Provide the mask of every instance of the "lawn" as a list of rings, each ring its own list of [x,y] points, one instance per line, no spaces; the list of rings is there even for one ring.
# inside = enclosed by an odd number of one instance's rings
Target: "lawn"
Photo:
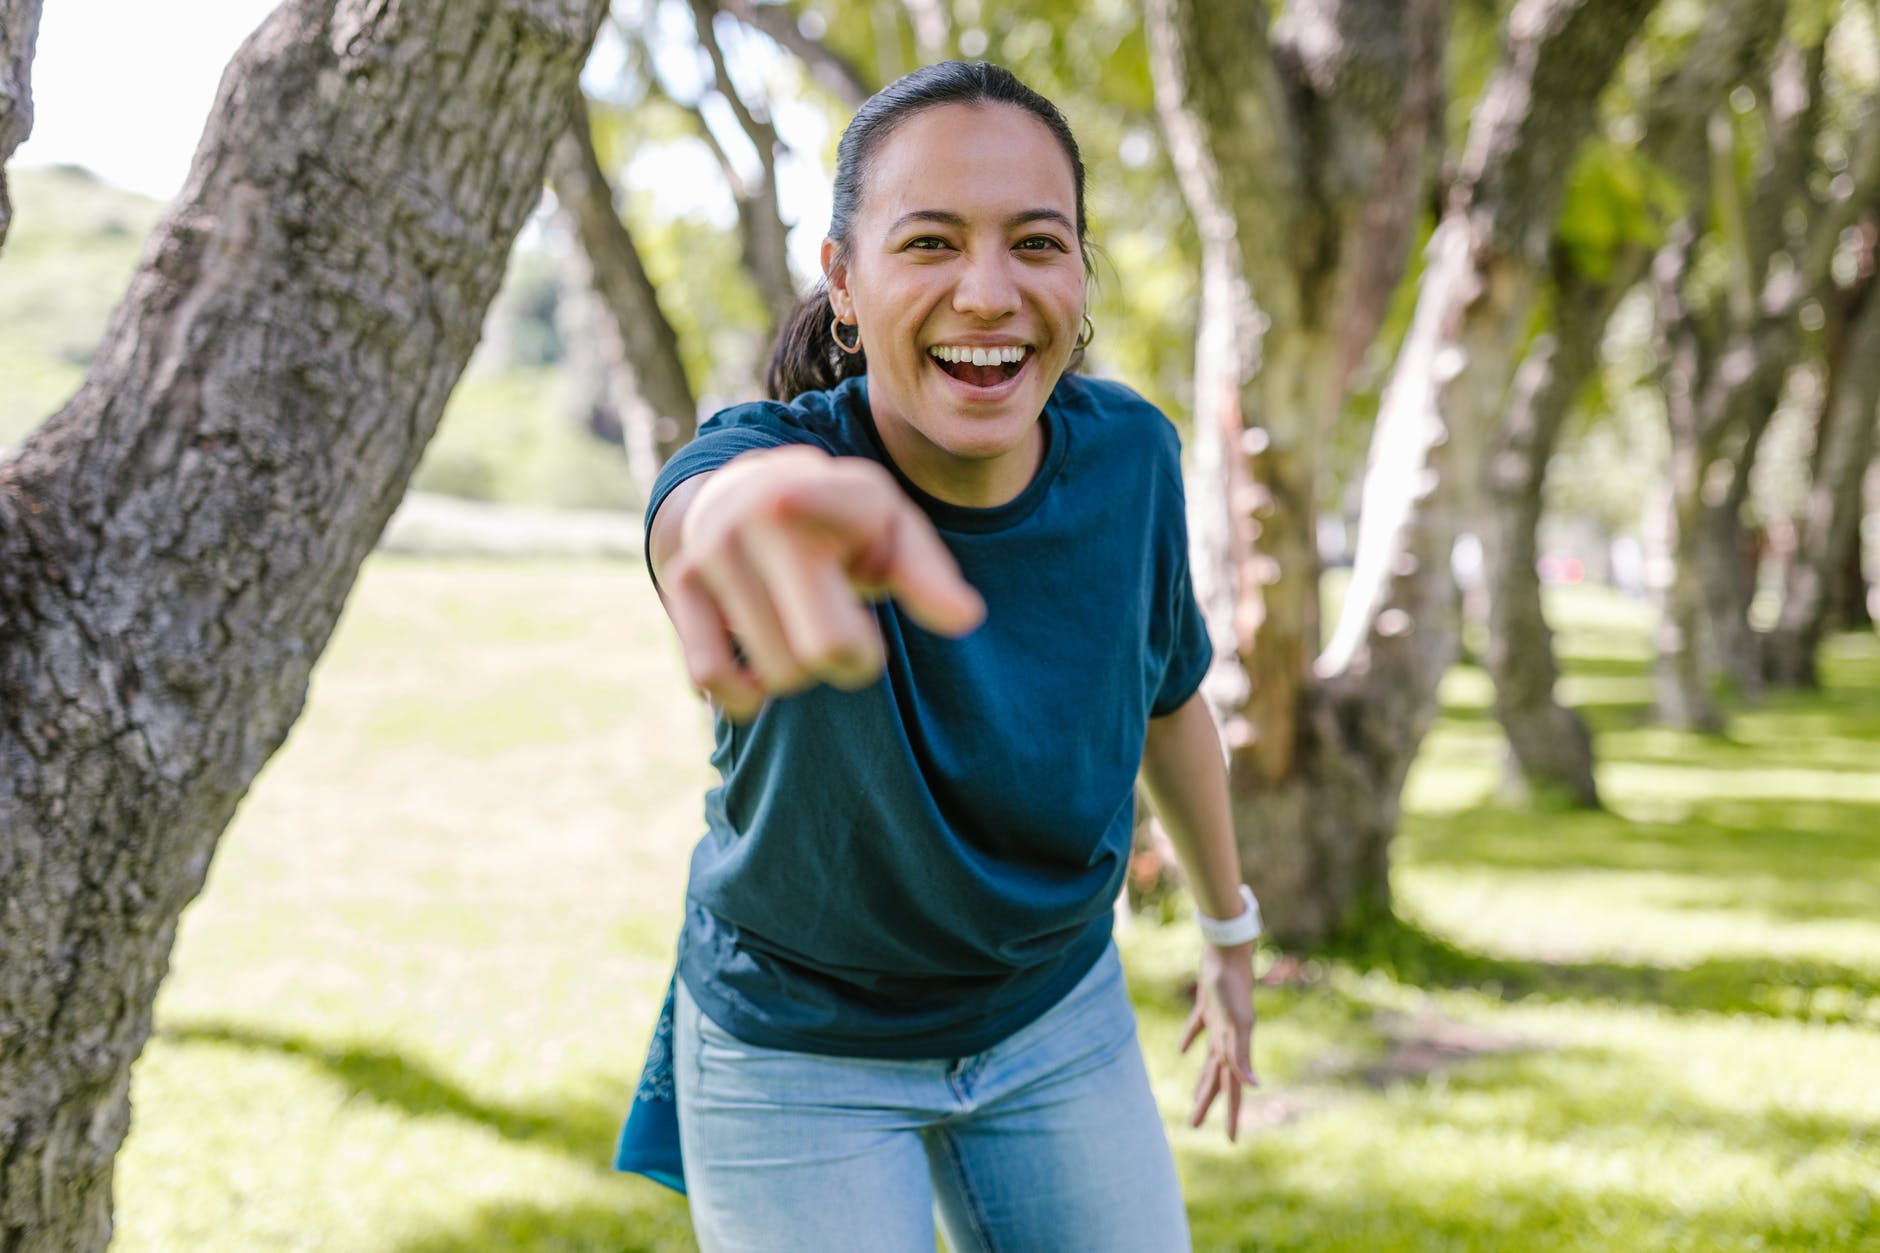
[[[1595,719],[1607,814],[1535,813],[1497,801],[1501,754],[1481,674],[1459,667],[1445,689],[1446,711],[1411,779],[1395,874],[1400,922],[1384,933],[1285,971],[1260,1000],[1258,1128],[1238,1145],[1180,1126],[1192,1067],[1173,1052],[1195,940],[1189,928],[1138,923],[1123,938],[1144,1037],[1190,1198],[1199,1250],[1880,1250],[1880,643],[1870,636],[1834,642],[1822,695],[1776,698],[1735,718],[1728,740],[1675,735],[1645,723],[1648,616],[1628,602],[1587,590],[1559,604],[1570,697]],[[633,564],[458,563],[377,557],[367,567],[289,743],[264,772],[221,845],[204,894],[185,916],[151,1042],[133,1076],[134,1125],[117,1174],[120,1251],[689,1250],[683,1201],[608,1166],[667,971],[688,850],[698,828],[707,724],[683,686],[657,605]]]

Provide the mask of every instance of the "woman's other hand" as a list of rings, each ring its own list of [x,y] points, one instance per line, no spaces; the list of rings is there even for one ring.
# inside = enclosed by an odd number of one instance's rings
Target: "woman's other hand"
[[[1184,1054],[1196,1040],[1205,1036],[1207,1045],[1189,1124],[1199,1128],[1216,1098],[1224,1094],[1227,1114],[1227,1137],[1236,1141],[1242,1105],[1242,1087],[1259,1087],[1251,1065],[1251,1047],[1255,1018],[1252,999],[1254,944],[1250,943],[1226,948],[1204,947],[1194,1007],[1179,1045]]]
[[[978,626],[986,610],[929,521],[881,465],[863,458],[832,458],[814,447],[796,446],[744,454],[707,476],[683,503],[675,546],[668,535],[654,537],[660,586],[691,680],[735,721],[753,718],[766,700],[825,682],[848,689],[866,686],[881,672],[883,647],[868,601],[891,597],[920,625],[939,634],[961,636]],[[670,498],[655,521],[656,530],[673,503]]]

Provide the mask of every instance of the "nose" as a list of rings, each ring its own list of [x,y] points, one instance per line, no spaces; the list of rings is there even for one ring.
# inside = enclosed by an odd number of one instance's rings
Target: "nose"
[[[1022,299],[1014,268],[1016,263],[1003,248],[978,251],[968,256],[953,293],[952,304],[955,312],[988,322],[996,321],[1019,311]]]

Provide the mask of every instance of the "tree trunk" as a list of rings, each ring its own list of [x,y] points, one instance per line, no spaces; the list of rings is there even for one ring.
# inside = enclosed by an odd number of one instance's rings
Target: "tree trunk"
[[[1403,712],[1369,739],[1370,753],[1390,763],[1376,772],[1395,793],[1435,712],[1436,685],[1458,647],[1449,555],[1460,528],[1472,525],[1482,540],[1490,588],[1512,591],[1508,569],[1519,564],[1529,582],[1529,600],[1490,595],[1490,663],[1498,678],[1500,710],[1521,736],[1527,759],[1566,779],[1574,799],[1596,804],[1589,739],[1578,719],[1554,703],[1551,645],[1540,609],[1531,548],[1548,451],[1576,387],[1567,386],[1556,413],[1509,395],[1575,152],[1594,126],[1597,97],[1650,8],[1647,4],[1519,4],[1510,18],[1511,44],[1476,111],[1458,181],[1430,243],[1413,322],[1383,398],[1364,493],[1354,578],[1337,629],[1318,665],[1321,673],[1348,676],[1368,712],[1387,693]],[[1533,657],[1514,658],[1498,635],[1512,627],[1526,630]],[[1481,524],[1491,506],[1514,516]],[[1603,323],[1602,296],[1584,316]]]
[[[1745,676],[1760,673],[1747,615],[1755,575],[1741,516],[1753,463],[1799,343],[1792,310],[1756,314],[1757,326],[1734,328],[1722,342],[1711,343],[1682,293],[1694,246],[1695,227],[1688,225],[1654,262],[1660,336],[1659,358],[1671,439],[1671,537],[1675,563],[1665,601],[1657,668],[1659,717],[1671,726],[1711,733],[1723,730],[1722,695],[1728,690],[1755,692]]]
[[[41,7],[40,0],[0,0],[0,249],[4,248],[11,221],[11,205],[4,168],[16,149],[31,133],[33,121],[31,78]]]
[[[1591,282],[1564,275],[1556,286],[1551,330],[1536,338],[1515,377],[1501,427],[1487,462],[1487,507],[1480,533],[1489,598],[1489,639],[1485,662],[1495,686],[1495,709],[1522,784],[1529,793],[1584,808],[1599,808],[1590,733],[1581,717],[1555,700],[1558,671],[1551,630],[1544,613],[1538,569],[1537,538],[1546,468],[1575,400],[1597,367],[1601,333],[1627,285],[1621,281]]]
[[[1875,600],[1870,587],[1864,519],[1880,515],[1880,459],[1867,468],[1861,504],[1857,505],[1855,541],[1850,545],[1847,561],[1836,583],[1828,618],[1829,630],[1850,631],[1872,630],[1875,626],[1874,609]],[[1880,433],[1875,433],[1876,447],[1880,453]]]
[[[1217,662],[1208,690],[1224,716],[1242,860],[1268,900],[1271,931],[1287,943],[1323,938],[1365,904],[1387,903],[1388,884],[1366,838],[1378,824],[1327,700],[1310,678],[1319,616],[1315,502],[1319,440],[1338,416],[1350,371],[1370,342],[1406,257],[1430,168],[1440,93],[1440,9],[1431,2],[1299,6],[1275,48],[1264,6],[1162,0],[1150,10],[1150,32],[1158,107],[1203,249],[1203,308],[1198,334],[1191,516],[1196,533],[1195,577],[1216,638]],[[1343,823],[1333,797],[1366,811]]]
[[[605,6],[604,0],[287,0],[242,48],[224,81],[184,191],[151,242],[79,394],[0,466],[0,901],[0,1249],[20,1253],[103,1249],[109,1237],[112,1164],[129,1122],[128,1073],[146,1039],[180,911],[200,889],[218,838],[257,772],[285,738],[358,569],[397,502],[470,354],[514,236],[539,198],[544,159]]]
[[[1710,164],[1709,203],[1692,213],[1654,263],[1659,352],[1672,444],[1674,542],[1679,562],[1669,589],[1658,670],[1660,713],[1671,724],[1715,731],[1723,725],[1718,692],[1759,693],[1766,659],[1747,617],[1759,560],[1743,520],[1754,461],[1789,372],[1804,346],[1798,313],[1808,299],[1832,293],[1832,259],[1845,233],[1880,195],[1880,128],[1860,127],[1848,135],[1849,158],[1841,171],[1819,169],[1828,28],[1820,26],[1807,49],[1785,40],[1756,84],[1764,104],[1764,137],[1747,162],[1742,128],[1721,108],[1710,117],[1705,144]],[[1718,271],[1691,282],[1699,228],[1712,221]],[[1863,113],[1880,104],[1880,95],[1870,95]]]
[[[1798,549],[1787,571],[1779,623],[1764,642],[1766,675],[1772,683],[1794,687],[1818,687],[1815,654],[1829,624],[1836,588],[1850,560],[1859,561],[1859,530],[1863,512],[1863,478],[1875,452],[1877,410],[1880,406],[1880,300],[1870,276],[1857,293],[1844,328],[1844,342],[1833,356],[1830,380],[1818,427],[1814,474],[1806,501]],[[1870,222],[1866,231],[1869,268],[1872,263],[1873,229]]]
[[[1242,856],[1275,904],[1272,929],[1283,942],[1310,943],[1389,907],[1388,856],[1404,775],[1435,710],[1435,688],[1457,642],[1449,550],[1467,491],[1456,483],[1501,393],[1529,292],[1532,258],[1544,254],[1566,169],[1618,54],[1651,5],[1610,0],[1524,0],[1510,20],[1510,47],[1473,130],[1469,188],[1433,242],[1417,314],[1384,405],[1365,488],[1357,570],[1339,635],[1311,673],[1318,620],[1315,499],[1319,438],[1342,414],[1353,368],[1375,334],[1383,302],[1401,275],[1440,106],[1442,12],[1436,4],[1295,4],[1269,38],[1265,7],[1162,0],[1149,11],[1158,106],[1205,251],[1204,316],[1197,361],[1196,458],[1218,481],[1197,487],[1198,511],[1225,506],[1228,520],[1198,518],[1197,579],[1209,592],[1235,681],[1210,686],[1224,703]]]
[[[1543,605],[1537,567],[1537,540],[1546,467],[1571,406],[1597,367],[1600,337],[1615,306],[1646,272],[1652,253],[1643,243],[1627,242],[1606,258],[1598,276],[1582,273],[1564,261],[1557,263],[1551,326],[1534,340],[1515,378],[1486,467],[1486,514],[1478,533],[1483,543],[1490,626],[1486,666],[1495,684],[1496,708],[1520,781],[1527,791],[1587,807],[1598,806],[1591,738],[1583,721],[1554,697],[1559,670]],[[1706,167],[1701,142],[1705,120],[1727,90],[1757,64],[1780,32],[1784,6],[1761,0],[1727,0],[1699,33],[1689,53],[1657,82],[1642,109],[1645,127],[1638,152],[1686,186],[1701,189]]]
[[[594,149],[585,99],[576,92],[568,125],[553,147],[549,169],[552,185],[587,259],[593,287],[608,313],[618,350],[617,356],[651,421],[640,421],[642,438],[628,438],[635,473],[650,491],[651,477],[672,453],[689,441],[697,425],[697,404],[680,356],[678,336],[659,303],[658,294],[615,203],[613,190]],[[629,412],[620,416],[632,428]]]

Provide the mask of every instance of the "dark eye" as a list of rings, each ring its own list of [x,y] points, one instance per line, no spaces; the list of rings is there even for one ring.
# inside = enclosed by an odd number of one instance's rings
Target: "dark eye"
[[[1062,252],[1067,251],[1064,245],[1056,238],[1046,235],[1034,235],[1019,242],[1017,246],[1020,250],[1031,251],[1043,251],[1052,250]]]
[[[950,247],[950,243],[939,237],[931,236],[915,237],[904,246],[910,250],[930,251],[942,250]]]

